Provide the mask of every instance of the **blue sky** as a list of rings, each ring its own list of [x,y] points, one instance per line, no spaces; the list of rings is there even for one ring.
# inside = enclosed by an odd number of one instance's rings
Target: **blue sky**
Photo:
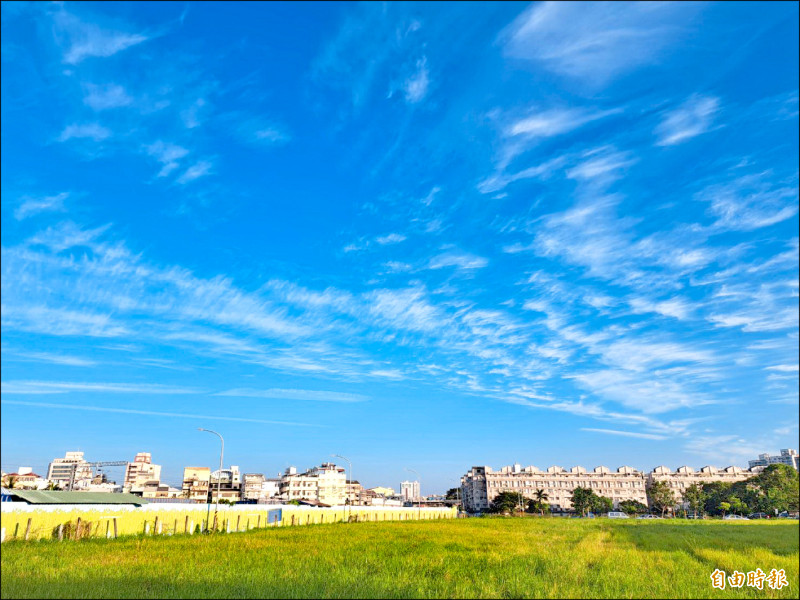
[[[473,465],[606,466],[744,465],[758,453],[798,446],[798,3],[470,4],[2,3],[2,465],[7,472],[25,464],[42,471],[53,457],[80,448],[92,460],[131,459],[137,451],[150,451],[169,482],[179,483],[184,465],[215,465],[218,441],[196,427],[214,428],[226,437],[226,464],[273,475],[287,466],[310,467],[337,453],[351,458],[356,478],[368,485],[395,485],[415,469],[428,493],[445,489]]]

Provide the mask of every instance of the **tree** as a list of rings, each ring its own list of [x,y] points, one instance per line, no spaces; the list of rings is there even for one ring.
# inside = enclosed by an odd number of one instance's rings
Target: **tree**
[[[733,495],[728,498],[728,503],[730,507],[731,512],[735,514],[742,514],[747,511],[748,508],[737,495]]]
[[[800,497],[798,479],[798,472],[790,466],[782,464],[773,464],[768,466],[760,473],[750,480],[756,496],[757,507],[760,511],[770,513],[789,510],[797,511]]]
[[[598,495],[593,492],[592,503],[591,511],[597,514],[607,513],[613,510],[613,503],[612,499],[604,496]]]
[[[676,499],[671,489],[666,481],[657,481],[651,485],[647,491],[647,495],[651,506],[655,509],[661,512],[662,518],[666,511],[671,508],[676,504]]]
[[[619,509],[627,514],[645,514],[649,512],[648,507],[644,504],[640,502],[633,500],[626,500],[619,503]]]
[[[17,485],[18,481],[18,477],[13,475],[7,477],[5,485],[8,489],[14,489]]]
[[[572,490],[572,503],[574,511],[584,517],[588,511],[592,508],[595,495],[593,491],[589,488],[577,487]]]
[[[704,504],[706,497],[706,495],[701,484],[694,483],[689,486],[684,493],[684,499],[688,502],[691,509],[695,515],[703,513]]]
[[[546,503],[549,499],[548,493],[541,489],[538,489],[534,494],[534,498],[530,500],[528,505],[530,512],[539,511],[542,517],[546,509],[549,511],[549,504]]]
[[[723,501],[724,502],[720,502],[719,506],[722,512],[722,516],[724,517],[726,513],[730,511],[731,505],[730,503]]]
[[[60,490],[60,486],[58,482],[53,481],[49,481],[46,490],[51,491],[55,491]]]
[[[493,501],[490,507],[489,512],[500,514],[513,512],[519,510],[520,506],[524,506],[525,500],[522,494],[516,492],[504,491],[498,494]]]
[[[446,491],[445,499],[450,500],[459,500],[460,498],[460,488],[452,488]]]
[[[720,503],[727,500],[726,499],[731,493],[732,484],[727,482],[702,483],[702,488],[705,498],[704,502],[705,512],[711,515],[719,515],[722,511],[720,507]]]

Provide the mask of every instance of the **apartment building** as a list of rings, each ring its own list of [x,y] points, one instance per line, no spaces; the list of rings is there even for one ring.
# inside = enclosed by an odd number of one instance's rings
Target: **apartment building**
[[[242,477],[242,500],[254,500],[256,501],[262,498],[262,488],[265,478],[263,474],[257,473],[245,473]]]
[[[238,466],[232,465],[229,469],[217,470],[210,474],[210,497],[212,501],[218,498],[230,501],[236,502],[242,499],[242,477]]]
[[[154,483],[157,485],[160,481],[161,469],[160,465],[153,464],[151,460],[151,454],[146,452],[141,452],[136,454],[133,462],[129,463],[126,468],[123,487],[133,492],[138,492],[143,490],[146,485]]]
[[[734,466],[721,469],[711,466],[706,466],[697,471],[690,467],[686,466],[679,467],[675,473],[665,466],[658,466],[647,475],[647,487],[658,481],[666,481],[677,500],[677,505],[683,508],[688,508],[687,503],[684,499],[685,492],[692,484],[722,482],[734,483],[745,480],[755,475],[753,471]]]
[[[357,481],[346,480],[346,500],[349,505],[363,505],[367,504],[367,500],[371,498],[370,494],[366,494],[362,485]]]
[[[324,463],[320,466],[311,469],[299,474],[294,466],[287,468],[279,484],[280,494],[285,501],[297,500],[314,501],[331,506],[344,504],[348,494],[346,474],[345,469],[332,463]]]
[[[756,460],[749,461],[749,467],[752,469],[756,467],[765,467],[771,464],[785,464],[791,466],[796,470],[798,470],[798,461],[800,458],[797,451],[793,449],[781,449],[779,455],[760,454]]]
[[[183,496],[188,499],[199,503],[207,503],[209,495],[209,486],[211,475],[210,468],[206,467],[186,467],[184,470],[182,489]]]
[[[421,499],[420,484],[418,481],[403,481],[401,484],[401,499],[404,501],[417,501]]]
[[[77,483],[85,480],[91,482],[93,475],[91,467],[84,458],[84,452],[73,451],[66,453],[64,458],[54,458],[48,468],[47,480],[63,484],[69,484],[74,470],[74,482]]]
[[[689,467],[681,467],[674,473],[666,467],[661,466],[646,474],[627,466],[619,467],[615,472],[601,465],[590,471],[580,466],[572,467],[569,471],[557,466],[551,466],[544,472],[533,466],[523,467],[517,463],[495,471],[487,466],[474,466],[462,479],[461,491],[465,510],[472,512],[486,511],[500,492],[509,491],[521,493],[525,498],[533,498],[537,490],[545,490],[551,509],[556,512],[572,510],[571,498],[573,490],[577,487],[589,488],[599,495],[611,498],[616,509],[621,501],[632,500],[647,504],[647,488],[657,481],[666,481],[675,494],[679,503],[683,503],[684,491],[693,483],[720,481],[738,482],[755,474],[738,467],[722,469],[708,466],[696,471]]]

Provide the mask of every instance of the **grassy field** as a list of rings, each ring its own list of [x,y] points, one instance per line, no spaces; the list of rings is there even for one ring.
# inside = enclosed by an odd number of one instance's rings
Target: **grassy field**
[[[486,518],[439,521],[315,525],[212,536],[139,537],[75,542],[12,542],[2,545],[2,598],[113,598],[398,597],[455,597],[540,598],[583,597],[683,598],[734,597],[798,598],[798,522],[730,522],[577,520],[525,518]],[[718,590],[711,588],[710,574],[716,567],[727,572],[785,569],[789,586],[780,590],[747,588]]]

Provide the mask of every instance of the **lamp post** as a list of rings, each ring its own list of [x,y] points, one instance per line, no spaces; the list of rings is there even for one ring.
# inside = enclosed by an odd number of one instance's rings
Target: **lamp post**
[[[413,469],[405,468],[406,471],[413,473],[417,476],[417,478],[419,485],[419,493],[420,499],[418,503],[419,511],[419,516],[421,520],[421,501],[422,497],[421,482],[421,478],[418,473],[414,470]],[[413,506],[413,499],[412,501],[412,508]]]
[[[202,428],[198,428],[198,430],[208,432],[216,435],[220,438],[221,442],[220,464],[219,466],[218,477],[217,496],[215,505],[214,526],[214,531],[216,528],[218,507],[221,491],[221,473],[223,468],[224,440],[222,435],[215,431]],[[210,509],[210,504],[209,502],[207,512],[207,532],[208,530],[209,517]]]
[[[340,455],[336,454],[332,454],[331,457],[338,458],[344,460],[348,463],[349,467],[350,478],[351,484],[355,484],[352,475],[352,464],[350,460]],[[351,513],[351,509],[349,501],[349,495],[347,491],[347,483],[345,487],[346,497],[347,495],[346,502],[348,505],[348,522],[350,519]]]

